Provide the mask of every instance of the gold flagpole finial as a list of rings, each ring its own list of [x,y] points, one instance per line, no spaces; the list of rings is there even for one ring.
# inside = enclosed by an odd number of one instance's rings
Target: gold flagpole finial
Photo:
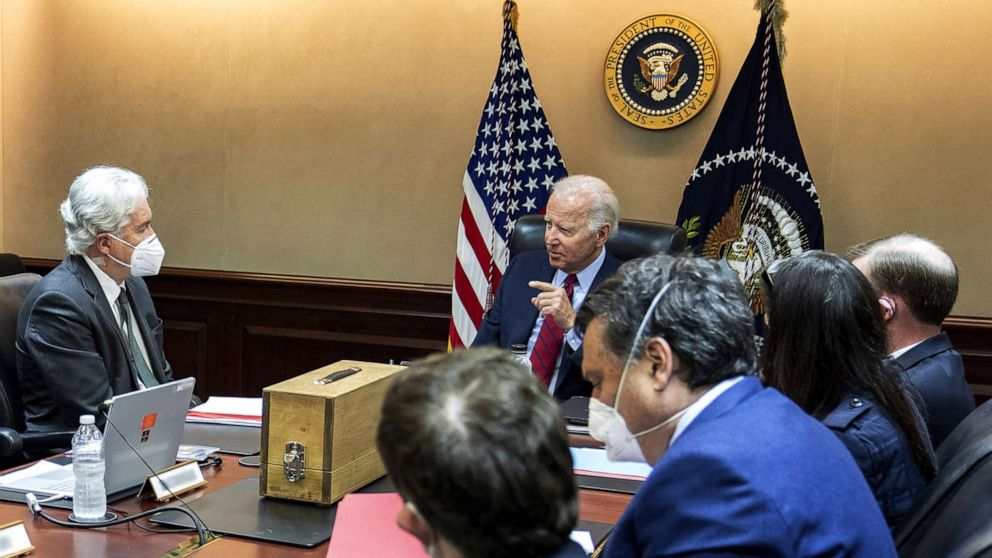
[[[783,27],[788,14],[783,5],[783,0],[755,0],[754,8],[760,11],[763,18],[771,9],[771,23],[774,30],[776,42],[776,48],[778,53],[780,64],[784,64],[784,60],[786,53],[785,38],[783,32]]]
[[[519,16],[519,13],[517,5],[513,0],[505,0],[503,10],[504,17],[509,15],[512,27],[514,31],[517,31],[517,24]]]

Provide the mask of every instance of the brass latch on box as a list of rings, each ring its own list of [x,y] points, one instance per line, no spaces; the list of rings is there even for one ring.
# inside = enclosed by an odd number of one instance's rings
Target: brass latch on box
[[[284,475],[287,480],[292,483],[303,479],[305,475],[305,445],[301,443],[291,441],[286,444],[286,452],[284,455]]]

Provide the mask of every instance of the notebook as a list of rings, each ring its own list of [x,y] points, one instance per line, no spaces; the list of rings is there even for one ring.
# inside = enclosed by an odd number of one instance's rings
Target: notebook
[[[104,428],[104,450],[106,463],[105,484],[109,501],[128,495],[140,486],[151,470],[158,471],[174,464],[183,432],[186,414],[193,392],[195,378],[186,378],[143,390],[136,391],[114,397],[108,414],[109,418]],[[72,497],[74,480],[72,465],[68,465],[37,475],[2,484],[2,488],[22,492],[33,492],[39,497],[57,495]]]

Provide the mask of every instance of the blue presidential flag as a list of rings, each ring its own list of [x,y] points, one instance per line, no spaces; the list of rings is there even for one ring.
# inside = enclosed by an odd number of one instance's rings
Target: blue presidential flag
[[[677,220],[689,237],[689,250],[707,257],[724,260],[740,279],[750,297],[752,311],[761,315],[760,275],[773,261],[823,247],[823,227],[818,194],[805,159],[790,107],[776,47],[770,9],[765,9],[754,43],[741,69],[704,151],[686,184]]]
[[[504,3],[500,62],[483,111],[471,156],[462,183],[464,195],[458,230],[452,300],[452,319],[449,330],[449,348],[470,346],[485,312],[489,307],[509,259],[507,244],[517,219],[526,214],[543,213],[549,197],[551,185],[568,175],[562,158],[535,90],[516,31],[517,8],[513,1]]]

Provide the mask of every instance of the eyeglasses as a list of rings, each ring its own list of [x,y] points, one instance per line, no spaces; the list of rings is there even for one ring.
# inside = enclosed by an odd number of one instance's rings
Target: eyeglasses
[[[763,271],[761,277],[770,290],[774,288],[774,279],[782,264],[792,258],[788,257],[786,258],[778,259],[767,265]]]

